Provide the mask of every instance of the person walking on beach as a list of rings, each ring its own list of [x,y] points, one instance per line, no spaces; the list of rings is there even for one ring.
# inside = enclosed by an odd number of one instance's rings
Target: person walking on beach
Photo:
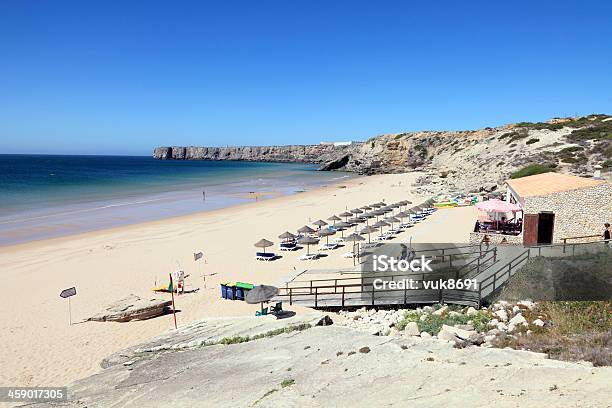
[[[607,223],[604,223],[605,230],[604,228],[603,236],[604,240],[609,241],[611,238],[610,223],[605,222]]]
[[[207,200],[206,199],[205,190],[203,190],[202,194],[203,192],[203,201]]]

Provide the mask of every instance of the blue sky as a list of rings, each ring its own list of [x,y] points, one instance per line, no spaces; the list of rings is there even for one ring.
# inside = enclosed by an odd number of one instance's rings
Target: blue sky
[[[428,129],[472,129],[519,121],[537,121],[556,116],[612,112],[612,1],[419,1],[176,1],[60,1],[4,0],[0,2],[0,137],[3,153],[149,154],[156,145],[248,145],[316,143],[322,140],[359,140],[383,133]]]

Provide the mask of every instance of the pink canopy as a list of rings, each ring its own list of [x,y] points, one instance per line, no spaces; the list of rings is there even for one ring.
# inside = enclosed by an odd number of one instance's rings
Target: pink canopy
[[[480,202],[476,204],[477,209],[487,212],[513,212],[522,211],[522,208],[517,204],[510,203],[506,201],[504,201],[497,199],[492,199],[486,201]]]

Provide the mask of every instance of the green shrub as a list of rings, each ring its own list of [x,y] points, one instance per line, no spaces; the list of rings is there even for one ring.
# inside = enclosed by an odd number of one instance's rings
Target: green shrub
[[[610,121],[597,124],[574,130],[567,138],[573,141],[590,140],[612,140],[612,124]]]
[[[295,380],[293,379],[286,379],[281,382],[281,387],[284,388],[288,387],[294,384],[295,382]]]
[[[526,142],[527,145],[533,144],[539,142],[540,139],[536,138],[532,138],[527,141]]]
[[[539,174],[556,171],[553,165],[547,164],[543,165],[539,164],[531,164],[526,166],[511,174],[510,178],[513,179]]]

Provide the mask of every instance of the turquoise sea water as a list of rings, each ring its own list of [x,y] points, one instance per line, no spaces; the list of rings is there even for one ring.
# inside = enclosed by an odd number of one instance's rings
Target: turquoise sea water
[[[106,156],[14,155],[0,155],[0,246],[145,221],[215,209],[249,201],[248,192],[276,192],[287,194],[320,186],[350,176],[343,173],[318,172],[315,166],[306,164],[217,161],[162,161],[147,157]],[[206,201],[202,198],[206,191]]]

